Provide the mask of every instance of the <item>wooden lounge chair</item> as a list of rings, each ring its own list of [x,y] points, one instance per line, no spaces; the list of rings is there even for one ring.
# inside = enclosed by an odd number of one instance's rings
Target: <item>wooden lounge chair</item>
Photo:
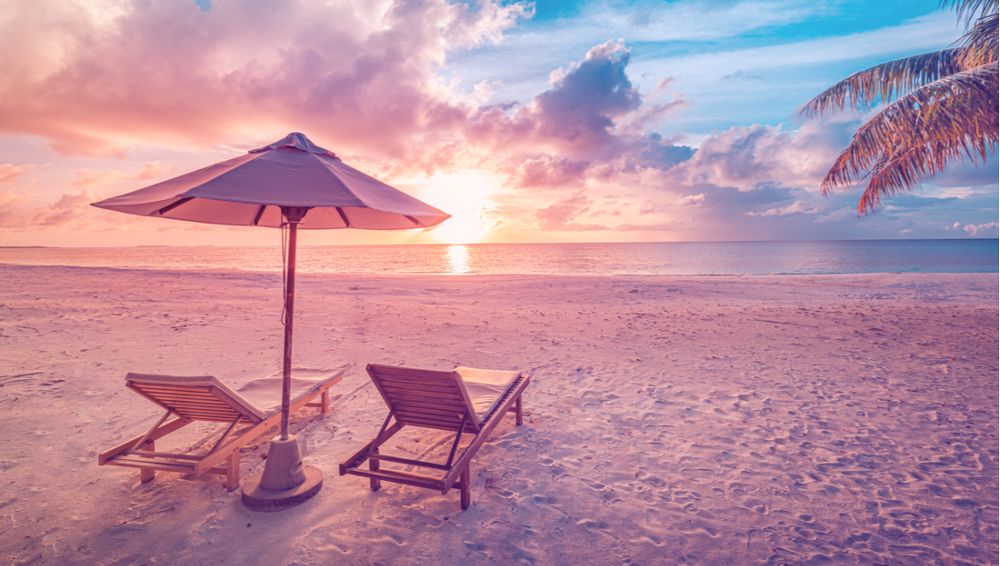
[[[240,449],[280,425],[281,377],[279,373],[252,381],[235,392],[212,376],[187,377],[128,373],[125,385],[165,409],[165,414],[145,433],[100,454],[98,464],[140,468],[140,481],[146,483],[153,479],[156,471],[178,472],[200,478],[210,475],[223,475],[226,489],[231,491],[239,486]],[[319,408],[323,416],[329,411],[329,388],[341,380],[349,365],[335,370],[293,369],[290,411],[294,412],[306,406]],[[156,452],[156,441],[195,421],[223,423],[227,425],[210,450],[203,454]]]
[[[374,440],[339,465],[340,475],[351,474],[369,478],[372,492],[380,489],[382,480],[438,490],[445,494],[454,486],[461,489],[461,509],[467,509],[471,502],[469,465],[478,450],[506,412],[515,412],[517,425],[523,424],[522,394],[531,379],[525,373],[458,367],[451,371],[437,371],[382,365],[370,364],[365,368],[390,410]],[[446,461],[442,464],[382,454],[379,450],[381,445],[406,426],[422,427],[455,432],[455,438]],[[381,467],[384,462],[427,468],[444,472],[444,476],[436,477]],[[464,432],[471,434],[471,442],[456,456]],[[360,467],[368,461],[368,470]]]

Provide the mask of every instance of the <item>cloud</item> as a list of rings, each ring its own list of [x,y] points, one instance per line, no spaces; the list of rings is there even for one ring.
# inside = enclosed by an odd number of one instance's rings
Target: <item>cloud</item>
[[[581,194],[577,194],[537,211],[537,215],[540,229],[550,231],[571,231],[608,230],[609,226],[594,223],[586,224],[578,223],[572,219],[591,212],[592,200]]]
[[[165,166],[161,161],[156,160],[145,163],[142,170],[135,176],[135,179],[140,180],[148,180],[162,177],[170,170],[170,166]]]
[[[88,191],[82,191],[77,193],[65,193],[54,203],[37,209],[32,216],[31,225],[50,227],[64,225],[79,219],[92,210],[88,205],[98,199]]]
[[[780,126],[757,125],[734,127],[705,138],[692,157],[675,170],[676,177],[690,185],[704,183],[747,191],[766,183],[807,188],[818,190],[820,182],[836,156],[850,138],[851,129],[858,123],[851,121],[828,121],[812,120],[804,123],[795,132],[787,132]]]
[[[763,217],[786,216],[796,214],[815,214],[819,211],[818,207],[807,204],[801,201],[795,201],[790,204],[784,206],[771,208],[761,211],[748,211],[744,213],[745,216],[756,217]]]
[[[0,164],[0,184],[12,184],[25,172],[25,168],[8,163]]]
[[[578,22],[541,23],[526,31],[513,29],[533,13],[528,2],[419,0],[243,2],[142,2],[138,0],[45,1],[23,3],[0,19],[0,133],[42,137],[62,153],[133,156],[129,167],[77,158],[49,184],[50,205],[31,207],[22,195],[4,194],[0,224],[29,221],[55,226],[82,223],[88,191],[102,193],[128,180],[150,181],[167,176],[167,167],[151,158],[186,151],[243,149],[271,141],[291,130],[301,130],[362,168],[390,181],[470,170],[497,179],[496,207],[483,212],[505,229],[662,231],[689,239],[774,237],[835,232],[842,236],[881,223],[889,236],[936,204],[947,208],[947,216],[932,219],[938,232],[955,219],[982,235],[995,215],[995,158],[981,169],[957,167],[928,184],[935,198],[897,198],[875,219],[857,219],[852,209],[859,190],[841,191],[825,199],[817,194],[818,184],[858,123],[847,119],[815,120],[793,125],[753,124],[685,135],[680,133],[722,97],[744,98],[742,90],[771,90],[768,105],[802,85],[776,89],[775,77],[792,66],[815,66],[815,60],[846,61],[937,42],[944,34],[939,16],[910,21],[894,30],[914,33],[902,47],[885,44],[883,32],[726,51],[702,43],[672,50],[641,43],[685,39],[704,42],[812,17],[829,6],[803,0],[760,0],[723,3],[649,3],[587,2]],[[456,76],[454,61],[469,53],[499,56],[500,64],[483,66],[483,76]],[[511,56],[533,43],[559,57],[542,65]],[[507,72],[531,77],[532,92],[511,99]],[[11,184],[24,172],[11,163],[0,165],[0,183]],[[742,92],[717,87],[724,76]],[[737,109],[716,113],[730,120]]]
[[[976,224],[967,224],[961,227],[969,236],[978,237],[976,236],[991,237],[989,236],[996,237],[998,230],[998,222],[988,222],[990,223]]]
[[[89,191],[71,192],[63,193],[56,201],[48,204],[33,206],[29,201],[25,193],[17,191],[2,191],[0,195],[0,228],[11,229],[30,229],[49,228],[73,224],[94,210],[89,204],[97,199]]]
[[[11,191],[0,191],[0,228],[16,228],[25,226],[30,218],[29,208],[23,193]]]
[[[520,166],[520,173],[517,179],[518,186],[527,187],[558,187],[572,185],[578,183],[589,166],[589,163],[565,158],[546,156],[538,156],[525,159]]]
[[[99,187],[117,181],[125,176],[122,172],[115,170],[102,170],[82,169],[77,172],[77,178],[72,182],[72,186],[79,189],[90,189]]]
[[[191,2],[67,2],[51,0],[24,4],[0,22],[0,61],[6,71],[0,81],[0,131],[44,136],[61,152],[88,155],[109,155],[141,143],[196,144],[204,147],[236,140],[245,145],[264,142],[291,130],[305,129],[342,152],[372,152],[383,155],[405,155],[436,141],[434,133],[460,127],[471,109],[451,103],[435,72],[450,51],[496,41],[506,29],[532,12],[526,3],[501,4],[496,1],[450,4],[443,0],[380,2],[266,1],[249,10],[243,2],[216,1],[207,12]]]
[[[629,57],[628,50],[621,41],[608,41],[589,50],[583,61],[564,72],[558,74],[553,88],[536,97],[534,103],[537,126],[542,136],[563,140],[582,147],[604,146],[608,144],[616,119],[640,107],[640,97],[625,72]]]
[[[675,201],[678,205],[691,207],[694,206],[701,206],[705,201],[705,193],[699,193],[684,196],[680,198]]]
[[[630,120],[650,114],[661,115],[682,105],[682,99],[675,95],[667,104],[648,100],[647,104],[626,73],[630,58],[629,49],[620,41],[608,41],[588,49],[583,60],[551,73],[551,88],[535,96],[529,104],[521,106],[494,106],[481,109],[470,116],[469,141],[508,151],[538,152],[561,155],[579,162],[631,158],[634,165],[668,167],[690,157],[690,148],[676,146],[655,132],[645,133]]]

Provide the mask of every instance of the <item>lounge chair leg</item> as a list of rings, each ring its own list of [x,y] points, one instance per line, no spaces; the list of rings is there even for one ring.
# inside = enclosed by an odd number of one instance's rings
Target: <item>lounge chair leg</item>
[[[153,480],[155,476],[155,470],[151,468],[140,468],[140,483],[147,483]],[[144,450],[155,451],[155,444],[153,441],[147,440],[143,447]]]
[[[226,475],[225,486],[228,491],[233,491],[239,487],[240,471],[240,453],[237,448],[227,459],[227,471]]]
[[[465,510],[470,506],[471,500],[470,475],[468,465],[463,470],[460,477],[461,485],[460,491],[461,497],[461,509]]]
[[[516,422],[517,426],[523,425],[523,418],[522,397],[523,396],[519,395],[516,400],[515,408]]]
[[[379,471],[378,449],[373,447],[369,455],[369,469],[372,471]],[[381,480],[376,478],[370,478],[370,487],[371,491],[378,491],[381,487]]]
[[[321,395],[321,399],[320,412],[322,416],[326,416],[329,412],[329,389],[324,389]]]

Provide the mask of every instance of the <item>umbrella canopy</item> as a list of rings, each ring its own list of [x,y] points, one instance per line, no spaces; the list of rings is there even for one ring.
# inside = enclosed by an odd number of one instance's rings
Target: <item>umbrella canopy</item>
[[[281,140],[234,158],[125,194],[94,203],[98,207],[133,214],[215,224],[278,227],[285,223],[281,208],[310,208],[298,224],[301,229],[336,229],[351,228],[386,230],[431,227],[447,219],[449,215],[347,165],[333,153],[314,144],[302,133],[291,133]]]
[[[354,228],[384,230],[430,227],[448,219],[449,215],[345,164],[333,153],[314,144],[302,133],[292,133],[281,140],[238,157],[125,194],[94,203],[97,207],[133,214],[215,224],[279,227],[287,228],[287,264],[284,275],[284,341],[281,436],[272,441],[263,473],[244,487],[243,500],[250,507],[262,510],[276,510],[297,504],[318,492],[322,484],[322,472],[312,467],[303,468],[296,439],[288,434],[292,356],[297,229],[333,229]]]

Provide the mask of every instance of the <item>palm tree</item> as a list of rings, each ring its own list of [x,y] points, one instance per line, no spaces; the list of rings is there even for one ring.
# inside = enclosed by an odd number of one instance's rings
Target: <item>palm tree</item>
[[[801,109],[802,116],[815,116],[849,107],[869,110],[877,103],[885,106],[858,129],[848,147],[843,150],[823,180],[820,188],[824,195],[835,189],[854,185],[867,178],[867,185],[858,204],[858,214],[872,212],[883,198],[911,189],[923,178],[940,172],[949,164],[957,161],[984,162],[998,142],[998,0],[943,0],[942,5],[954,9],[968,30],[953,48],[883,63],[852,75],[817,96]]]

